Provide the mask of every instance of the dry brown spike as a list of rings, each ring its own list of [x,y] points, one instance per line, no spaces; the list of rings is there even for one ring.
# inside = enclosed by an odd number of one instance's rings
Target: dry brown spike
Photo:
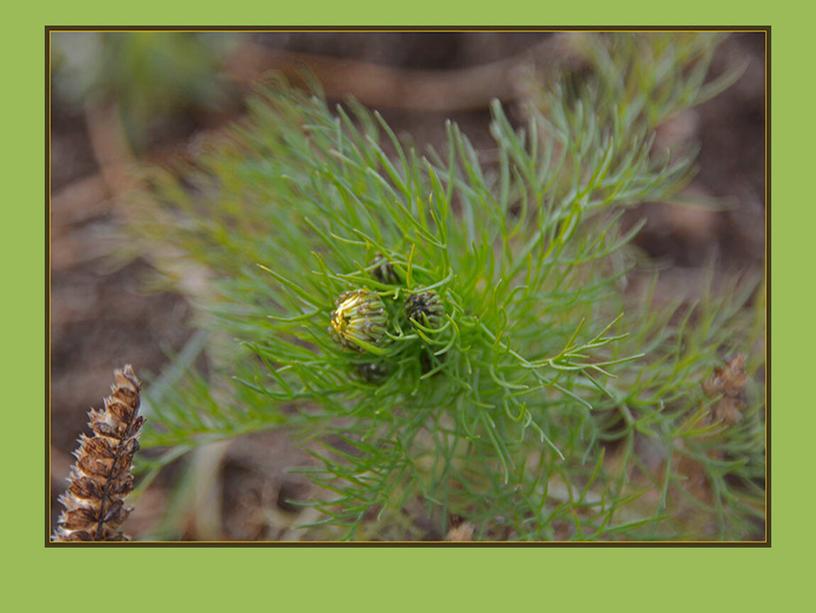
[[[115,372],[111,395],[104,399],[104,408],[89,410],[89,426],[93,435],[80,434],[78,447],[74,454],[77,460],[72,467],[68,487],[59,500],[64,508],[52,540],[59,542],[76,541],[113,541],[130,539],[119,528],[131,511],[124,505],[124,498],[133,490],[132,459],[138,448],[138,436],[144,420],[138,413],[142,384],[129,364]]]
[[[466,542],[473,541],[473,537],[475,530],[475,526],[469,522],[465,521],[451,528],[445,538],[446,541],[459,542]]]
[[[740,421],[745,407],[744,389],[748,381],[748,376],[745,370],[745,363],[746,359],[744,354],[738,354],[731,359],[726,361],[724,366],[715,368],[713,375],[702,384],[704,393],[710,398],[720,397],[712,409],[712,416],[715,421],[720,421],[732,426]]]

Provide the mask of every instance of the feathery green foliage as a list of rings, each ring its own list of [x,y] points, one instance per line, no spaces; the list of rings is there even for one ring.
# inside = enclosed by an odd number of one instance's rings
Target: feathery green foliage
[[[315,458],[303,469],[323,493],[310,502],[321,514],[311,533],[320,538],[423,538],[423,532],[405,514],[423,515],[444,535],[454,515],[476,526],[476,538],[531,540],[572,539],[745,538],[762,518],[764,461],[762,395],[752,382],[747,391],[750,403],[737,427],[710,420],[712,400],[700,388],[726,355],[739,351],[753,355],[761,312],[743,308],[756,288],[710,294],[696,305],[655,306],[648,295],[628,296],[623,290],[638,260],[628,245],[641,226],[624,229],[620,218],[627,207],[672,196],[690,176],[690,159],[653,152],[650,130],[658,121],[710,94],[705,75],[716,40],[702,36],[679,40],[662,39],[625,82],[612,86],[613,67],[635,59],[629,47],[595,46],[598,80],[545,92],[523,129],[515,129],[498,103],[493,108],[494,161],[485,162],[454,123],[447,126],[447,149],[424,156],[401,142],[379,115],[352,104],[331,110],[319,95],[309,96],[276,81],[250,102],[250,117],[189,167],[151,175],[153,200],[136,230],[148,239],[166,270],[206,270],[207,290],[195,295],[202,326],[210,331],[212,370],[207,378],[193,372],[155,403],[144,445],[186,449],[208,441],[277,426],[288,426]],[[704,497],[689,490],[689,465],[711,485]],[[691,528],[684,514],[689,512],[713,520]],[[750,358],[749,372],[759,369],[762,360]]]

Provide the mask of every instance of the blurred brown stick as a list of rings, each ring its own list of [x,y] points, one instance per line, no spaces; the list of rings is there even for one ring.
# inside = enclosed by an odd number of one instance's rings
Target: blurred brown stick
[[[259,81],[266,73],[277,71],[296,83],[303,83],[305,75],[310,74],[321,84],[328,98],[341,98],[352,97],[369,107],[432,112],[446,112],[485,109],[494,98],[505,101],[517,99],[525,95],[522,75],[525,70],[552,66],[562,62],[574,62],[580,56],[564,34],[557,34],[519,54],[494,62],[467,68],[447,70],[422,70],[395,68],[363,61],[313,54],[272,50],[253,44],[242,45],[228,63],[228,70],[235,80],[244,85]]]

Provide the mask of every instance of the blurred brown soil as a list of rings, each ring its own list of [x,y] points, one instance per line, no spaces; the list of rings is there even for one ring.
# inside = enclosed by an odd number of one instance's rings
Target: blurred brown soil
[[[57,512],[56,497],[63,489],[77,435],[85,428],[85,412],[107,393],[113,369],[132,362],[144,380],[161,372],[169,353],[180,350],[190,335],[191,308],[179,294],[145,290],[151,266],[141,257],[123,264],[116,256],[121,216],[113,205],[116,187],[107,183],[89,135],[89,115],[56,98],[52,99],[51,310],[52,522]],[[718,97],[662,125],[659,136],[665,146],[693,140],[700,143],[699,171],[688,193],[698,197],[723,199],[731,207],[723,212],[665,204],[644,206],[632,215],[647,215],[649,223],[637,240],[642,249],[666,262],[672,284],[687,284],[707,259],[715,256],[721,268],[761,270],[764,251],[764,86],[762,34],[737,34],[728,39],[718,53],[713,69],[721,71],[728,62],[750,59],[748,69],[738,83]],[[467,70],[516,57],[547,42],[550,34],[520,33],[420,33],[336,34],[273,33],[254,36],[242,66],[246,69],[249,55],[263,63],[281,64],[281,53],[302,59],[313,55],[414,72],[411,78],[441,70]],[[304,484],[283,474],[283,469],[297,454],[285,435],[261,434],[225,449],[218,459],[219,527],[215,537],[240,539],[285,538],[291,498],[302,497]],[[486,101],[446,99],[449,111],[402,108],[383,109],[392,126],[422,148],[444,142],[444,118],[456,120],[478,149],[490,149]],[[200,131],[216,128],[207,115],[182,117],[175,130],[157,135],[145,157],[157,160],[187,146]],[[143,497],[129,529],[137,537],[151,529],[167,502],[161,481]],[[338,75],[328,95],[342,100],[346,92],[336,90],[344,75]],[[187,531],[186,538],[201,538],[201,532]],[[236,81],[248,78],[246,72],[236,75]],[[394,99],[394,91],[377,94]]]

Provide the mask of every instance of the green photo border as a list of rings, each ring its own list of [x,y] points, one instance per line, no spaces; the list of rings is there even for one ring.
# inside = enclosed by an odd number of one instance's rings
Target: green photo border
[[[252,608],[314,610],[322,605],[341,610],[440,608],[445,605],[465,610],[567,607],[571,609],[708,609],[757,610],[770,607],[778,594],[797,607],[805,603],[812,566],[808,551],[812,493],[807,440],[814,419],[808,383],[805,313],[811,307],[810,260],[803,251],[814,212],[808,205],[806,132],[811,119],[813,36],[805,9],[741,2],[685,2],[681,5],[634,2],[602,3],[596,0],[560,6],[529,2],[505,2],[476,10],[474,3],[417,2],[395,5],[317,2],[285,6],[260,1],[214,4],[146,1],[119,6],[99,1],[17,6],[5,25],[1,56],[8,76],[3,95],[6,123],[6,218],[2,243],[4,272],[12,282],[5,295],[3,368],[7,421],[2,457],[4,469],[4,600],[18,610],[42,610],[50,606],[70,610],[94,608],[221,610]],[[45,548],[42,538],[43,478],[44,303],[45,293],[43,158],[45,142],[44,117],[43,33],[45,25],[486,25],[562,26],[567,25],[772,25],[772,230],[773,478],[773,540],[771,548],[481,549],[324,549],[308,548],[225,549]]]

